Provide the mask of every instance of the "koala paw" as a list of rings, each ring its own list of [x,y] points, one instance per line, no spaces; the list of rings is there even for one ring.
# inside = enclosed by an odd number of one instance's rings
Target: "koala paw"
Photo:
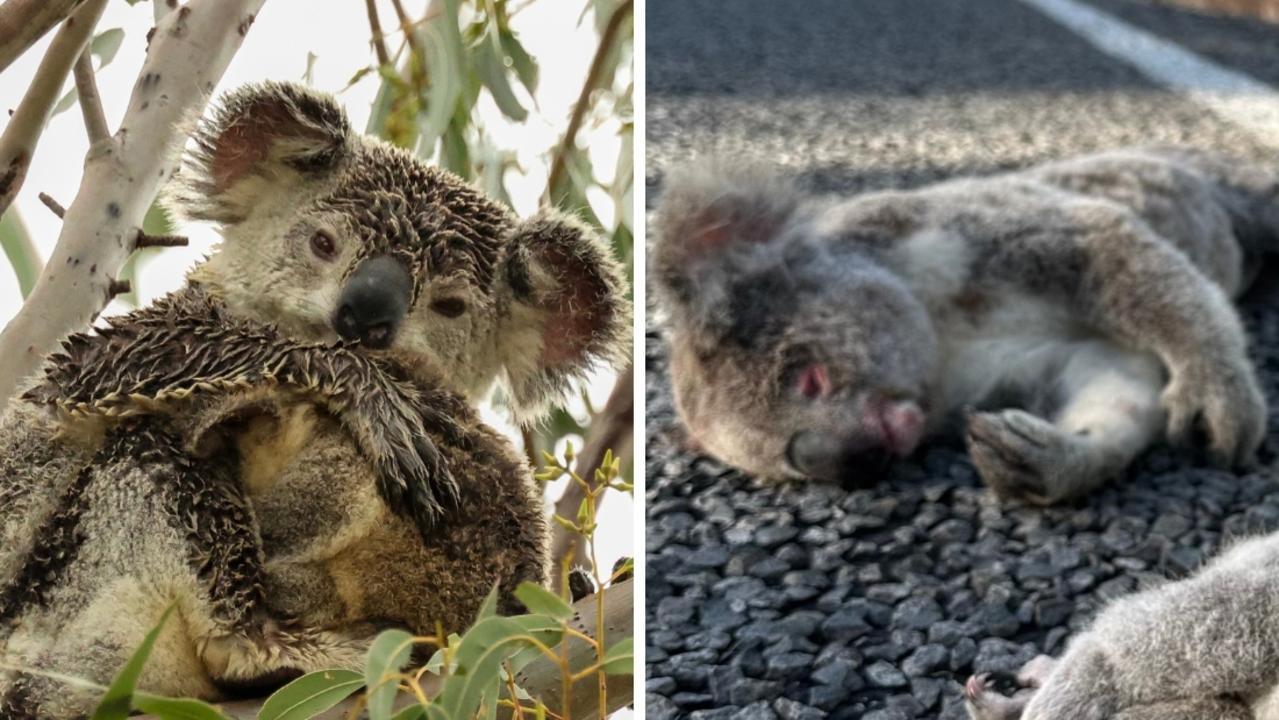
[[[963,696],[969,716],[972,720],[1017,720],[1021,718],[1030,699],[1034,693],[1033,689],[1018,689],[1010,696],[1006,696],[993,689],[991,674],[979,674],[969,678],[963,688]]]
[[[1267,406],[1252,369],[1245,358],[1234,361],[1216,361],[1191,364],[1174,370],[1170,381],[1161,398],[1168,417],[1168,435],[1173,442],[1186,443],[1196,427],[1201,427],[1207,434],[1209,452],[1214,462],[1224,467],[1247,465],[1253,458],[1264,437],[1267,418]]]
[[[972,414],[968,419],[966,436],[971,458],[984,482],[1000,497],[1021,499],[1040,504],[1049,504],[1062,499],[1069,494],[1065,476],[1072,472],[1074,456],[1072,444],[1073,439],[1047,421],[1020,410]]]

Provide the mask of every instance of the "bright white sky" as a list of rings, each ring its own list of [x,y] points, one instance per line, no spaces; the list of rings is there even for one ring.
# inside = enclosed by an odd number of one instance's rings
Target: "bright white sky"
[[[517,150],[524,175],[510,173],[506,182],[517,212],[528,213],[535,209],[547,180],[547,152],[556,144],[583,82],[597,39],[591,14],[577,24],[587,0],[538,0],[519,10],[511,22],[529,54],[539,61],[541,82],[529,121],[517,127],[506,123],[486,93],[479,102],[482,121],[496,145]],[[356,70],[374,61],[363,0],[268,0],[218,87],[217,94],[251,81],[303,79],[309,51],[317,56],[312,69],[313,86],[333,93],[343,89]],[[14,205],[44,257],[48,257],[57,238],[60,221],[39,202],[37,194],[44,191],[66,206],[74,199],[88,145],[78,106],[53,118],[35,153],[31,169]],[[97,31],[120,27],[127,33],[115,59],[97,77],[109,125],[117,128],[145,54],[145,35],[153,24],[153,10],[149,1],[130,6],[123,0],[111,0]],[[143,266],[138,287],[143,303],[181,286],[185,272],[217,242],[217,235],[208,227],[191,226],[178,229],[191,238],[190,247],[165,250]],[[599,549],[603,566],[610,567],[617,557],[633,555],[633,504],[628,497],[611,492],[600,514]],[[53,32],[0,75],[0,119],[19,102]],[[583,129],[578,143],[589,143],[592,161],[600,178],[612,177],[620,147],[616,122]],[[356,129],[364,129],[378,84],[375,72],[339,95]],[[6,323],[20,308],[21,298],[14,276],[0,254],[0,323]],[[594,380],[590,394],[597,407],[602,405],[613,382],[612,374]],[[603,191],[590,199],[605,224],[615,217]],[[377,0],[385,31],[393,29],[395,16],[389,0]],[[421,17],[427,0],[404,0],[411,17]],[[486,416],[494,425],[511,428],[491,411]],[[399,46],[399,34],[387,39],[391,53]],[[127,310],[114,304],[107,312]],[[558,496],[558,487],[551,487],[551,497]]]

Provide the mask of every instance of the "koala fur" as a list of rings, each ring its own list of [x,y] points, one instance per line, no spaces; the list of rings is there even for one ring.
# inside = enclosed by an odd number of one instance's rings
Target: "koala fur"
[[[1086,631],[1070,641],[1061,659],[1036,658],[1020,673],[1019,682],[1027,688],[1008,698],[989,690],[984,676],[972,677],[965,686],[966,705],[973,720],[1274,720],[1279,717],[1279,675],[1275,672],[1279,651],[1279,628],[1273,621],[1279,611],[1279,533],[1239,542],[1189,578],[1120,598],[1103,610]]]
[[[1214,458],[1225,465],[1249,462],[1265,433],[1265,403],[1246,353],[1246,339],[1231,301],[1249,284],[1260,255],[1279,248],[1279,175],[1209,153],[1182,148],[1114,151],[989,178],[956,180],[916,190],[876,192],[833,203],[817,201],[756,170],[719,164],[671,175],[658,207],[653,255],[657,294],[668,318],[675,402],[695,444],[731,464],[766,477],[841,480],[865,474],[891,457],[910,455],[923,439],[963,422],[970,453],[983,479],[999,494],[1048,504],[1087,492],[1124,469],[1137,453],[1165,434],[1180,440],[1202,423]]]
[[[482,399],[497,380],[520,419],[532,420],[594,366],[624,358],[630,315],[620,271],[605,245],[579,223],[548,210],[524,222],[456,178],[372,138],[355,135],[333,99],[294,85],[273,83],[232,92],[196,135],[198,148],[173,201],[186,217],[219,223],[224,242],[191,275],[188,287],[95,333],[71,338],[34,386],[0,420],[0,651],[31,666],[106,681],[171,601],[179,606],[142,682],[144,689],[217,698],[230,688],[268,685],[310,668],[358,664],[373,633],[388,623],[432,631],[437,621],[461,631],[497,580],[506,594],[521,580],[545,580],[546,533],[540,497],[506,442],[480,424],[468,405]],[[0,716],[77,717],[87,700],[30,675],[0,676]]]

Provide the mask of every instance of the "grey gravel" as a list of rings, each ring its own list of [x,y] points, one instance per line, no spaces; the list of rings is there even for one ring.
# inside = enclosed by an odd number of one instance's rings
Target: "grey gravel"
[[[687,450],[671,404],[660,315],[653,312],[648,347],[647,717],[818,718],[880,720],[964,717],[959,684],[976,671],[1011,671],[1038,653],[1054,653],[1111,598],[1191,572],[1231,537],[1279,529],[1279,487],[1271,475],[1279,440],[1273,430],[1259,456],[1261,470],[1239,475],[1207,468],[1194,454],[1156,447],[1137,460],[1125,478],[1074,504],[1047,509],[997,504],[982,488],[958,440],[940,440],[898,465],[876,487],[853,490],[813,484],[766,485]],[[1257,158],[1274,156],[1252,138],[1102,54],[1016,0],[814,0],[792,4],[761,0],[649,0],[648,21],[648,197],[659,197],[665,170],[709,151],[762,157],[796,173],[814,193],[837,194],[918,184],[960,174],[991,172],[1107,147],[1182,141]],[[1155,33],[1187,43],[1216,60],[1279,84],[1279,27],[1239,19],[1221,20],[1131,0],[1092,0]],[[1268,397],[1279,401],[1279,284],[1274,279],[1245,298],[1243,313]]]

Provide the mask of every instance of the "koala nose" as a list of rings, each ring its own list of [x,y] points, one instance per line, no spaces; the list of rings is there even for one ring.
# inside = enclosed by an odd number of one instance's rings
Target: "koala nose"
[[[333,320],[333,327],[343,339],[359,340],[363,345],[374,348],[385,348],[390,346],[407,313],[412,294],[412,278],[402,263],[388,256],[376,256],[362,261],[349,278],[341,293]]]
[[[865,437],[846,438],[831,434],[808,430],[795,433],[789,440],[786,449],[786,461],[797,471],[811,478],[851,486],[864,485],[877,479],[885,470],[891,458],[886,450]]]

